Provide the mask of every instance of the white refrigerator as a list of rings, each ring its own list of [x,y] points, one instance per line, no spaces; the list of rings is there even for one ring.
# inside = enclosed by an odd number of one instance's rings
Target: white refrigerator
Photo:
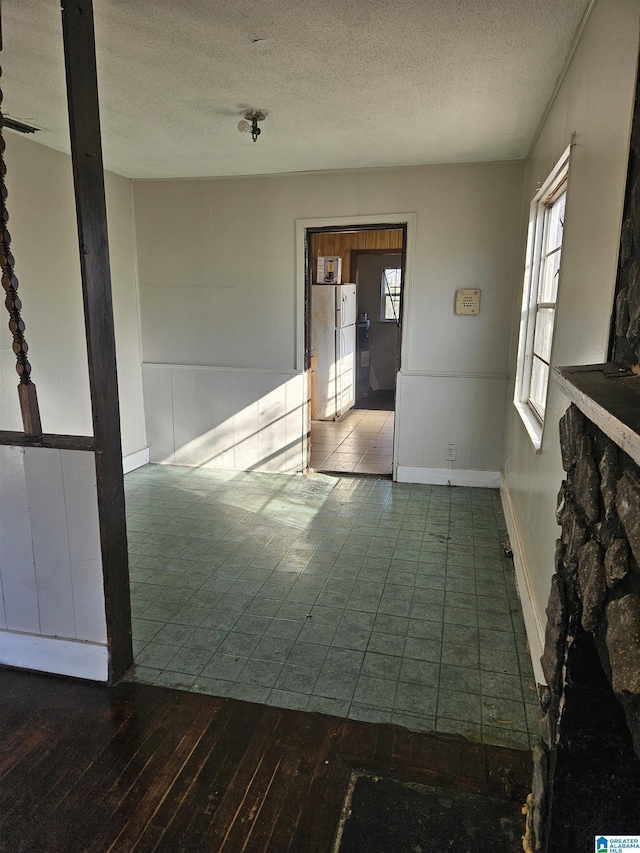
[[[311,349],[317,353],[316,383],[316,418],[323,420],[335,420],[355,405],[355,365],[357,308],[356,285],[351,283],[341,285],[312,284],[311,307]]]

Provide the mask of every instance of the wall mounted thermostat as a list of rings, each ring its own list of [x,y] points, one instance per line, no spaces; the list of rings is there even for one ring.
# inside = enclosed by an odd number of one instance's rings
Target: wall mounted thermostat
[[[479,314],[480,308],[480,297],[481,293],[480,289],[460,289],[456,291],[455,310],[455,315],[475,315]]]

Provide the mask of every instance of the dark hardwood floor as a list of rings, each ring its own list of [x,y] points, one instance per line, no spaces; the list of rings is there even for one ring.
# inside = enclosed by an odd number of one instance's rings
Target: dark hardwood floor
[[[505,768],[512,772],[512,798],[523,801],[530,785],[530,755],[526,752],[474,744],[458,738],[414,733],[398,727],[347,721],[321,715],[280,709],[128,682],[112,687],[0,668],[0,852],[5,853],[151,853],[200,853],[214,851],[229,853],[331,853],[351,772],[356,768],[404,781],[450,784],[465,790],[504,795]]]

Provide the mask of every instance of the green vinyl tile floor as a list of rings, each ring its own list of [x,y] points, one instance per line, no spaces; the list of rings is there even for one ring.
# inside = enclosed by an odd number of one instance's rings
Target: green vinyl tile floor
[[[395,483],[373,477],[250,473],[149,464],[125,476],[135,665],[126,677],[160,685],[359,720],[393,723],[414,730],[459,734],[477,742],[527,749],[537,737],[539,710],[512,560],[503,557],[505,526],[498,490]]]

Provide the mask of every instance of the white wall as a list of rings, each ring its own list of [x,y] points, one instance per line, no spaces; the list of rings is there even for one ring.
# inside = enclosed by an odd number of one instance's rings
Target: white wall
[[[102,680],[108,677],[106,623],[98,513],[94,452],[0,446],[0,635],[0,663],[8,665]]]
[[[639,11],[637,0],[597,0],[566,75],[537,140],[526,170],[521,231],[519,285],[521,289],[529,203],[576,131],[576,142],[571,158],[559,296],[552,359],[553,365],[571,365],[603,362],[606,358],[619,242],[638,51]],[[506,424],[505,499],[511,514],[512,543],[517,549],[516,556],[535,666],[540,649],[540,634],[545,622],[545,610],[553,567],[554,543],[560,532],[555,520],[556,498],[562,478],[557,423],[569,403],[555,387],[550,388],[541,453],[536,453],[513,405],[513,389],[510,385]],[[511,373],[514,373],[521,297],[513,304]]]
[[[69,157],[11,132],[6,132],[6,164],[11,236],[30,358],[40,406],[43,429],[48,433],[92,435],[92,425],[71,162]],[[129,180],[107,172],[106,187],[123,445],[124,456],[146,447],[138,323],[133,215]],[[0,398],[2,402],[0,429],[21,431],[22,427],[16,387],[18,383],[10,335],[4,324],[0,337]]]
[[[108,657],[94,452],[0,446],[0,663],[104,681],[108,676]],[[72,174],[70,158],[9,131],[6,136],[7,187],[13,250],[34,381],[37,388],[44,432],[92,435],[92,424]],[[132,197],[130,181],[110,173],[105,174],[124,455],[138,457],[147,448],[143,404]],[[22,431],[17,389],[18,380],[10,335],[4,323],[0,341],[0,429]]]
[[[399,407],[399,461],[406,477],[429,478],[423,468],[444,468],[444,444],[451,439],[460,443],[461,454],[452,467],[465,471],[475,465],[497,472],[500,465],[512,295],[517,277],[518,226],[523,170],[522,163],[496,163],[223,179],[134,182],[144,362],[154,364],[263,369],[277,374],[297,370],[301,328],[297,320],[302,288],[296,276],[296,220],[418,213],[415,237],[408,250],[401,382],[405,374],[417,380],[405,402],[417,394],[431,414],[419,433],[402,425],[413,417],[412,410]],[[453,309],[456,288],[482,287],[482,309],[479,317],[454,317]],[[176,417],[167,408],[154,414],[145,386],[148,419]],[[487,381],[501,386],[490,390],[490,406],[475,403],[486,394]]]
[[[436,371],[418,370],[400,373],[396,407],[401,415],[397,424],[398,460],[398,477],[399,481],[497,487],[500,481],[499,472],[503,447],[504,415],[507,387],[507,374],[481,374],[477,372],[443,373],[439,375]],[[451,442],[455,445],[456,459],[454,463],[444,463],[444,447]]]

